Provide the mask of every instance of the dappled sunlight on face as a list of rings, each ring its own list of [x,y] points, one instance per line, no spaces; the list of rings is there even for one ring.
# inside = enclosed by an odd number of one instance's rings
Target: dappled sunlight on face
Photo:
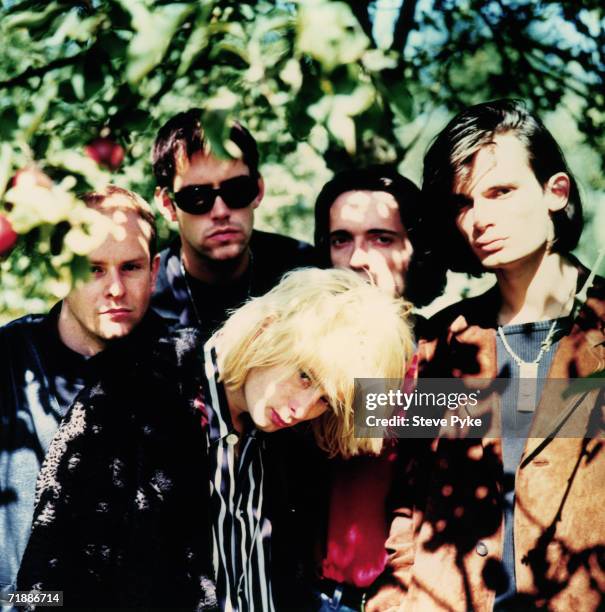
[[[244,411],[248,413],[256,427],[263,431],[270,432],[295,425],[300,422],[313,419],[324,413],[329,407],[322,390],[315,385],[308,374],[303,371],[292,373],[290,369],[283,366],[273,366],[269,367],[254,368],[248,373],[243,390],[245,407]]]
[[[330,209],[330,252],[332,264],[337,267],[349,268],[369,279],[382,289],[393,295],[402,295],[405,284],[405,276],[413,253],[413,249],[401,220],[398,205],[393,196],[387,192],[356,190],[343,193],[334,202]]]
[[[495,136],[493,144],[484,147],[476,154],[468,174],[460,179],[457,185],[457,226],[479,260],[488,269],[504,268],[522,262],[529,256],[542,251],[553,231],[549,210],[552,197],[540,184],[529,164],[528,153],[523,143],[512,133]]]
[[[75,287],[65,299],[62,316],[68,323],[72,339],[81,341],[82,347],[89,354],[103,349],[109,339],[126,336],[141,321],[148,307],[158,264],[151,261],[149,243],[151,228],[134,211],[126,210],[115,211],[109,206],[98,208],[111,220],[113,227],[102,245],[90,253],[90,278]]]
[[[215,200],[212,209],[205,214],[191,214],[174,207],[186,262],[200,258],[215,261],[226,261],[240,258],[247,248],[252,232],[254,217],[254,210],[259,204],[262,198],[262,182],[259,178],[259,194],[248,206],[237,209],[230,208],[219,195]],[[241,176],[250,176],[250,171],[245,162],[240,159],[223,160],[205,152],[196,152],[191,157],[182,159],[177,166],[173,189],[175,193],[186,187],[197,185],[209,185],[217,189],[222,182]]]

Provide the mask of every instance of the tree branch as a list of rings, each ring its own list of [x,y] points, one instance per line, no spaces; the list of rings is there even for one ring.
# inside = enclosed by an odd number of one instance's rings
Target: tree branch
[[[403,53],[405,49],[409,35],[415,24],[415,15],[417,3],[417,0],[403,0],[399,15],[394,26],[393,39],[391,46],[391,49],[397,50]]]
[[[29,79],[35,77],[42,76],[54,70],[76,63],[85,56],[86,52],[83,51],[72,56],[57,59],[43,66],[37,67],[30,67],[20,74],[11,78],[0,82],[0,89],[26,84]]]

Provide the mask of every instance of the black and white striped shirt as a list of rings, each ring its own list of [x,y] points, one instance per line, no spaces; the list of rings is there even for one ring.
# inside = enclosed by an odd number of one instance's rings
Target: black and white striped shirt
[[[240,436],[234,429],[223,385],[218,380],[218,371],[214,346],[211,339],[205,346],[205,372],[207,381],[205,401],[208,419],[208,441],[210,468],[210,494],[213,540],[213,562],[220,608],[226,612],[274,612],[270,575],[270,564],[271,522],[263,513],[263,485],[264,471],[262,458],[264,446],[263,434],[254,428]],[[235,454],[238,441],[240,445],[239,457]]]

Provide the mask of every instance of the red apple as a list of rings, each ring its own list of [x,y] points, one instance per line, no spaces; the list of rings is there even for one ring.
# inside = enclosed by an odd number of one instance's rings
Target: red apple
[[[0,256],[8,255],[13,248],[18,238],[18,234],[14,231],[10,222],[5,216],[0,214]]]
[[[122,146],[108,138],[101,137],[94,140],[84,147],[86,154],[100,165],[104,166],[112,170],[116,170],[122,163],[124,158],[124,150]]]

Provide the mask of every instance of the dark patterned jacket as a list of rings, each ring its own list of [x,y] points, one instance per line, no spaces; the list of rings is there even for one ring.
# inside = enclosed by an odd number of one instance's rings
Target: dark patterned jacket
[[[38,481],[36,510],[31,534],[18,577],[19,589],[64,590],[66,607],[180,607],[209,610],[217,607],[210,559],[211,539],[208,512],[208,477],[205,433],[201,424],[201,413],[194,407],[201,352],[193,332],[184,331],[154,344],[146,355],[123,354],[116,357],[115,374],[80,395],[63,422],[50,447]]]
[[[13,592],[21,559],[28,540],[33,515],[36,479],[54,435],[73,401],[82,389],[105,377],[115,363],[117,355],[135,351],[140,346],[144,351],[151,340],[166,332],[160,318],[150,313],[125,337],[113,339],[104,350],[91,357],[85,357],[67,347],[61,339],[58,328],[58,318],[62,305],[58,302],[47,315],[27,315],[0,328],[0,590],[6,593]]]

